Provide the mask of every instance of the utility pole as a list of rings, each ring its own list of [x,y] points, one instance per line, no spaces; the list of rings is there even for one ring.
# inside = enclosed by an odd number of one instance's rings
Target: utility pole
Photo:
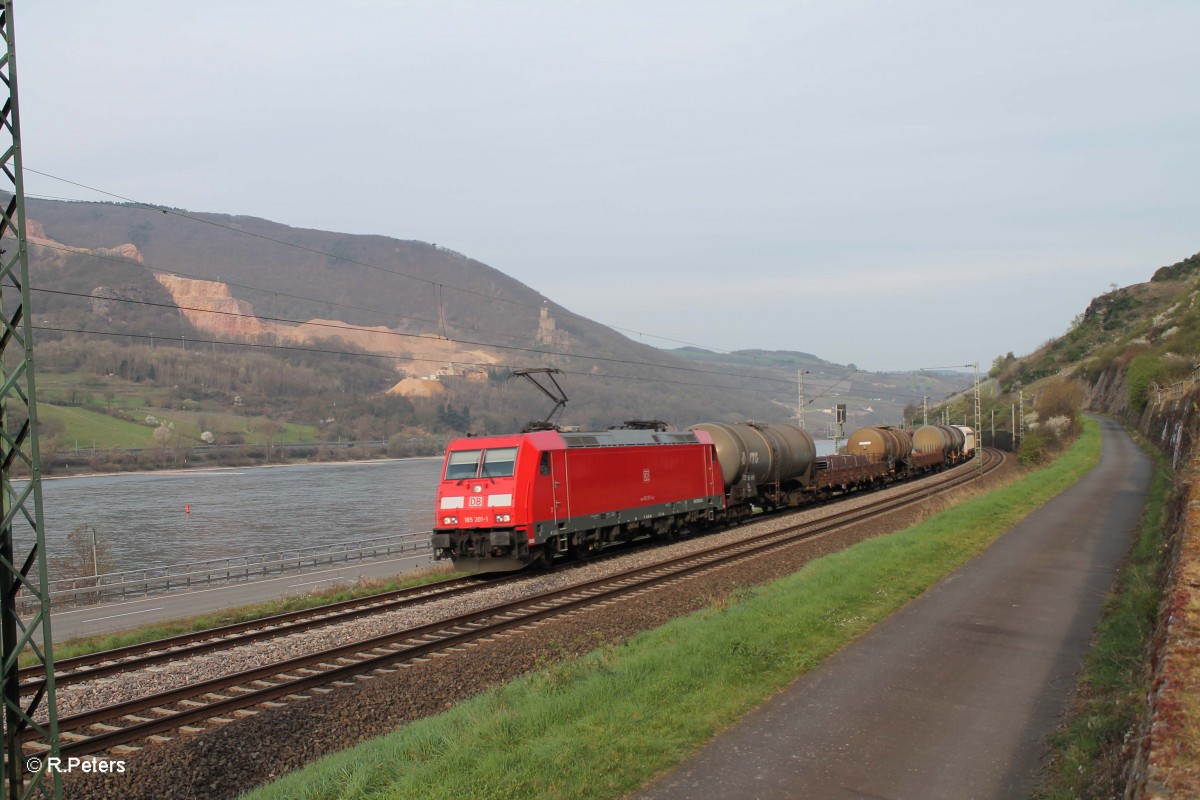
[[[0,765],[0,777],[7,800],[49,796],[62,798],[62,776],[46,767],[50,758],[59,758],[59,748],[41,476],[29,278],[28,245],[12,0],[0,0],[0,19],[5,51],[0,57],[0,79],[8,95],[0,106],[0,137],[11,135],[10,144],[0,143],[0,172],[12,185],[0,187],[10,197],[0,216],[0,235],[9,239],[0,244],[0,286],[7,287],[0,297],[0,510],[0,680],[2,684],[4,753]],[[28,678],[29,696],[22,698],[18,656],[25,650],[34,655],[34,677]],[[27,759],[22,740],[31,731],[47,748]],[[23,532],[17,545],[17,527]],[[22,620],[21,606],[29,616]],[[24,487],[14,483],[25,478]]]
[[[923,414],[922,418],[923,422],[923,426],[928,426],[928,409],[929,397],[927,394],[923,396]]]

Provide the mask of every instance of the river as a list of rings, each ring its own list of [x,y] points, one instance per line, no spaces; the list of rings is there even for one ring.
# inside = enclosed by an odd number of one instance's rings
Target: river
[[[92,528],[111,554],[116,571],[258,553],[270,553],[332,543],[348,543],[406,532],[428,531],[431,526],[441,457],[400,460],[70,477],[43,480],[43,501],[48,553],[61,552],[69,532],[80,525]]]

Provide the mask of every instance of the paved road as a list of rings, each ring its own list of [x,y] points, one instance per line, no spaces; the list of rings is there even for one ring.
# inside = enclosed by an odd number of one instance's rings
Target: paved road
[[[268,601],[285,596],[298,595],[340,583],[352,583],[361,577],[388,577],[430,565],[433,561],[429,554],[350,563],[327,569],[293,573],[273,578],[175,593],[154,595],[137,600],[93,606],[52,613],[51,628],[54,641],[58,642],[79,636],[114,632],[154,622],[177,619],[214,611]]]
[[[1116,424],[1100,419],[1103,435],[1101,463],[1079,482],[1002,537],[987,551],[763,706],[650,787],[641,797],[656,800],[747,798],[779,800],[786,798],[879,798],[923,800],[1026,797],[1031,790],[1049,733],[1066,703],[1115,572],[1129,548],[1151,475],[1150,463]]]

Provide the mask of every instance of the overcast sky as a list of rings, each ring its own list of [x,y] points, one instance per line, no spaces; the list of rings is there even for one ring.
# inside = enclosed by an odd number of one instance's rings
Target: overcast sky
[[[503,2],[170,2],[17,0],[15,17],[25,166],[128,197],[193,210],[257,216],[296,226],[427,241],[458,250],[522,281],[570,309],[610,325],[721,349],[798,349],[874,371],[983,362],[1010,350],[1022,355],[1064,330],[1094,295],[1148,279],[1153,269],[1200,251],[1200,3],[1194,2]],[[110,199],[29,173],[27,192],[76,199]]]

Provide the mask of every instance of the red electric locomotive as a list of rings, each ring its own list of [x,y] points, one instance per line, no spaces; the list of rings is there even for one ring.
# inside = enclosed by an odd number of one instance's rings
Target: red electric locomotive
[[[704,431],[619,430],[581,433],[548,430],[509,435],[459,439],[449,443],[437,496],[437,512],[432,541],[436,558],[452,558],[457,568],[484,571],[514,570],[533,563],[549,564],[559,552],[581,558],[605,544],[648,534],[668,534],[680,527],[711,518],[726,505],[725,487],[711,436]]]

